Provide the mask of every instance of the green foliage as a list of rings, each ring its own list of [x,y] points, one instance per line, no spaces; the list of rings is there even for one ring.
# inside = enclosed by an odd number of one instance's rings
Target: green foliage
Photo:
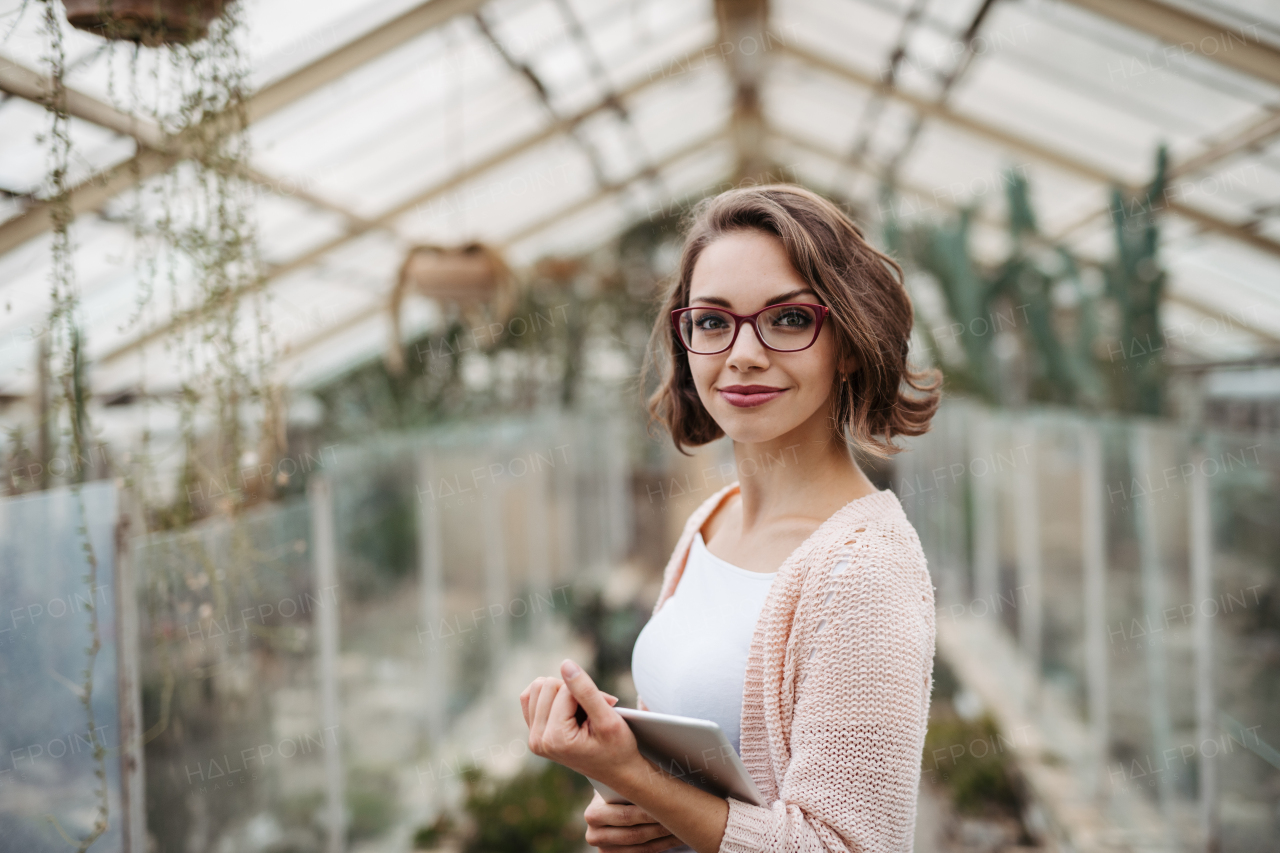
[[[433,824],[418,828],[413,837],[413,847],[414,851],[423,850],[430,850],[440,845],[444,839],[454,831],[455,825],[453,820],[448,813],[442,813]]]
[[[464,777],[466,788],[465,808],[473,823],[473,830],[464,844],[463,853],[574,853],[583,848],[585,827],[580,817],[590,799],[591,786],[584,776],[555,763],[547,762],[541,769],[525,769],[511,780],[496,783],[488,780],[478,768],[468,768]]]
[[[632,652],[637,638],[650,616],[648,610],[633,602],[621,608],[612,608],[607,605],[600,591],[594,590],[586,593],[576,592],[570,601],[570,623],[578,634],[587,640],[595,650],[594,662],[587,670],[600,688],[613,693],[613,682],[617,676],[630,670]]]
[[[354,770],[348,774],[346,796],[349,813],[348,838],[351,842],[377,837],[390,828],[394,824],[397,786],[394,777],[389,774],[363,770]]]
[[[967,329],[998,312],[997,302],[1003,294],[998,290],[999,281],[986,277],[976,266],[969,252],[972,210],[965,209],[952,221],[934,226],[901,230],[894,219],[885,224],[885,238],[890,252],[932,275],[941,287],[952,319]],[[950,385],[993,401],[998,399],[998,378],[990,336],[960,334],[959,341],[965,353],[965,365],[944,365]],[[939,345],[931,330],[923,330],[935,355],[941,351]],[[940,328],[937,332],[950,332]]]
[[[347,516],[342,522],[350,526],[350,533],[346,540],[359,567],[352,571],[355,595],[364,597],[412,573],[416,566],[417,529],[416,508],[412,483],[393,472],[384,472],[376,477],[372,488],[362,491],[359,501],[346,509]]]
[[[1027,342],[1034,348],[1040,370],[1033,375],[1031,393],[1033,399],[1097,409],[1103,405],[1103,383],[1092,353],[1095,305],[1081,284],[1079,269],[1071,254],[1062,246],[1050,244],[1037,228],[1029,197],[1029,185],[1024,176],[1010,171],[1006,185],[1013,251],[998,271],[994,287],[1019,308],[1013,317],[1024,324]],[[1062,292],[1073,306],[1078,329],[1086,334],[1073,336],[1058,321],[1054,296]],[[979,342],[984,338],[968,335]]]
[[[1111,213],[1115,239],[1114,258],[1101,266],[1103,290],[1097,294],[1085,286],[1080,263],[1065,245],[1054,242],[1039,230],[1026,178],[1012,169],[1005,176],[1010,251],[1000,263],[983,267],[972,256],[970,234],[975,208],[966,208],[948,222],[903,227],[892,215],[883,225],[887,248],[909,268],[926,273],[937,283],[946,307],[948,321],[932,329],[918,328],[947,376],[949,386],[998,404],[1028,399],[1086,408],[1160,415],[1164,404],[1164,373],[1161,359],[1150,355],[1163,349],[1159,310],[1166,274],[1159,268],[1157,215],[1163,204],[1167,166],[1166,150],[1158,149],[1154,179],[1136,198],[1126,199],[1119,187],[1112,191]],[[1025,388],[1000,367],[995,353],[1001,336],[1014,335],[1027,356]],[[1115,329],[1103,329],[1104,304],[1118,317]],[[881,209],[896,211],[898,206],[888,202]],[[944,336],[956,346],[942,346]]]
[[[952,699],[963,687],[941,655],[934,660],[933,693],[922,761],[922,778],[949,793],[956,810],[964,814],[992,817],[1009,817],[1020,821],[1024,805],[1021,783],[1010,750],[1017,746],[1008,736],[1001,733],[992,718],[986,714],[974,720],[965,720],[956,713]]]
[[[1127,369],[1116,374],[1121,409],[1138,413],[1157,414],[1162,410],[1164,378],[1163,360],[1150,355],[1165,347],[1159,312],[1167,274],[1160,268],[1157,256],[1159,237],[1156,213],[1163,207],[1168,165],[1167,149],[1159,148],[1155,177],[1142,195],[1126,202],[1118,188],[1113,189],[1111,203],[1112,221],[1117,250],[1114,259],[1104,267],[1107,294],[1120,308],[1119,345]]]
[[[1001,734],[989,715],[970,722],[949,713],[931,720],[926,735],[923,768],[925,777],[949,790],[957,811],[969,814],[1005,813],[1015,817],[1020,813],[1020,803],[1011,762],[1007,752],[1012,742]]]
[[[362,364],[312,390],[326,407],[326,436],[334,438],[363,435],[372,429],[413,429],[456,420],[525,412],[551,405],[572,407],[591,378],[591,369],[606,361],[597,356],[604,349],[623,356],[629,372],[637,375],[653,317],[653,295],[672,258],[678,213],[634,225],[611,246],[587,257],[542,259],[519,283],[516,300],[506,321],[481,324],[456,311],[444,323],[408,344],[404,350],[405,369],[400,376],[388,370],[381,357]],[[468,383],[464,367],[483,366],[489,374],[487,380]]]

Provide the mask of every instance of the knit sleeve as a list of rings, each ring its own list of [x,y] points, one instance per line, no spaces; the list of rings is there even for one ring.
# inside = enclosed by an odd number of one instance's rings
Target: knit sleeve
[[[815,853],[831,851],[907,853],[911,850],[922,752],[928,713],[935,637],[933,591],[918,539],[908,525],[874,522],[851,534],[848,541],[810,566],[795,614],[782,683],[795,685],[791,703],[784,687],[780,706],[765,711],[788,736],[778,758],[786,764],[777,799],[768,808],[731,801],[720,853]]]

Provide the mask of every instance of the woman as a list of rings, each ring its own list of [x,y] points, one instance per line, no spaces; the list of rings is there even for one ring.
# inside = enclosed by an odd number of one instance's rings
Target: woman
[[[686,845],[699,853],[765,851],[909,851],[912,846],[916,796],[930,694],[934,636],[933,590],[917,536],[892,491],[878,491],[858,467],[848,445],[882,456],[896,452],[893,436],[923,434],[938,404],[938,379],[911,371],[906,362],[913,313],[896,263],[867,244],[859,230],[835,205],[799,187],[776,185],[730,190],[701,205],[685,241],[680,267],[652,336],[662,380],[649,405],[681,450],[729,435],[741,480],[708,499],[689,519],[668,565],[653,616],[635,644],[633,674],[644,709],[712,719],[727,731],[769,807],[714,796],[664,774],[639,754],[629,728],[579,666],[566,659],[557,678],[538,678],[520,695],[532,751],[607,784],[635,805],[609,805],[597,795],[585,812],[588,843],[605,851],[650,853]],[[574,716],[580,705],[588,718],[580,726]]]

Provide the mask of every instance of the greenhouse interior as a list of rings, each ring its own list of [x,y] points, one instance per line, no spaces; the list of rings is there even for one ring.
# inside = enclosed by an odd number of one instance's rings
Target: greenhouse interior
[[[893,492],[918,535],[935,593],[936,646],[911,845],[922,853],[1265,853],[1280,839],[1280,2],[1250,0],[0,0],[0,742],[0,851],[126,853],[577,853],[585,851],[590,780],[532,750],[520,691],[570,657],[623,706],[637,707],[631,660],[687,517],[706,500],[745,476],[727,436],[681,452],[645,409],[653,380],[641,368],[691,220],[712,196],[744,187],[794,183],[836,204],[900,269],[914,312],[908,361],[943,376],[942,401],[927,432],[898,438],[899,455],[850,451],[876,488]],[[827,849],[895,851],[830,834]],[[810,849],[783,837],[770,850]]]

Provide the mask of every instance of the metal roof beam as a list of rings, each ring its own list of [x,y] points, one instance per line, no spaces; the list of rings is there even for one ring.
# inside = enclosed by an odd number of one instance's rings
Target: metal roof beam
[[[76,89],[64,87],[65,107],[68,114],[125,136],[132,137],[140,148],[161,156],[160,162],[164,162],[172,155],[181,156],[181,142],[167,134],[151,120],[122,112],[111,105]],[[52,93],[52,82],[50,78],[10,58],[0,55],[0,90],[35,103],[43,104]],[[299,199],[313,206],[342,216],[351,228],[363,223],[362,218],[343,207],[300,188],[293,188],[284,193],[281,180],[249,166],[243,166],[234,171],[236,175],[275,194]],[[6,247],[0,246],[0,254]]]
[[[612,82],[583,25],[570,0],[556,0],[557,6],[571,36],[579,47],[593,77],[606,95],[612,94],[613,90]],[[619,102],[615,108],[615,113],[627,132],[626,136],[633,157],[640,163],[648,163],[651,159],[642,138],[629,113]],[[656,173],[651,166],[646,173],[654,185],[656,191],[665,192],[657,182]]]
[[[261,290],[280,277],[313,264],[332,251],[376,228],[388,226],[396,219],[412,210],[433,200],[559,136],[596,113],[613,108],[617,100],[631,97],[655,84],[704,67],[697,62],[713,50],[710,46],[688,52],[632,84],[617,95],[608,97],[571,117],[560,120],[504,148],[437,184],[391,207],[375,217],[287,262],[271,267],[261,279],[225,296],[232,301]],[[177,316],[104,354],[94,361],[98,364],[105,364],[119,359],[189,323],[199,316],[199,312],[192,311]]]
[[[516,58],[498,38],[482,14],[477,12],[473,17],[480,31],[511,70],[527,81],[533,90],[533,93],[549,117],[555,122],[561,118],[554,107],[546,84],[529,64]],[[603,187],[608,184],[601,154],[586,136],[580,133],[578,128],[569,128],[568,133],[587,161],[597,185]],[[609,90],[605,87],[606,97]]]
[[[884,165],[870,161],[864,156],[851,152],[842,153],[826,147],[815,141],[806,139],[775,125],[770,125],[768,131],[771,136],[793,146],[803,149],[831,161],[837,165],[847,167],[870,177],[879,178],[884,172]],[[899,179],[894,185],[898,190],[903,190],[921,200],[922,204],[927,204],[950,213],[958,213],[959,207],[954,203],[938,197],[927,189]],[[983,209],[979,209],[976,214],[977,220],[986,226],[997,227],[1003,224]],[[865,203],[860,199],[847,197],[855,205]]]
[[[247,105],[248,121],[252,123],[285,107],[377,58],[400,47],[428,31],[445,23],[458,16],[474,14],[486,4],[487,0],[427,0],[373,30],[338,48],[306,66],[263,88],[252,97]]]
[[[258,91],[245,104],[246,122],[250,124],[282,109],[385,53],[401,46],[425,32],[459,15],[475,13],[487,0],[427,0],[397,17]],[[68,191],[68,203],[74,217],[99,209],[113,197],[154,176],[163,173],[185,157],[185,145],[179,140],[175,150],[159,154],[153,150],[141,151],[130,160],[89,177]],[[52,228],[51,207],[48,202],[38,202],[17,216],[0,225],[0,255]],[[227,116],[222,120],[235,121],[235,117]]]
[[[627,188],[645,179],[652,173],[658,172],[689,156],[723,138],[726,133],[722,130],[718,130],[710,134],[683,146],[661,158],[650,166],[643,168],[625,180],[606,185],[596,192],[586,198],[573,203],[559,210],[503,239],[501,243],[505,247],[518,243],[590,207],[606,197],[618,194]]]
[[[1081,177],[1108,185],[1130,186],[1128,182],[1099,167],[975,118],[956,112],[949,107],[900,89],[888,90],[888,96],[910,106],[923,115],[1007,149],[1015,151]],[[1274,256],[1280,256],[1280,243],[1245,226],[1225,221],[1178,201],[1168,201],[1167,209],[1205,229],[1244,243]],[[874,89],[880,84],[869,75],[794,44],[788,44],[781,48],[801,61],[863,88]]]
[[[765,125],[761,93],[768,48],[767,26],[769,11],[767,0],[716,0],[715,7],[720,43],[739,47],[753,39],[757,49],[749,53],[741,49],[732,49],[725,58],[734,92],[730,129],[737,157],[735,180],[762,180],[770,171],[768,159],[764,151]]]
[[[560,222],[589,208],[605,198],[618,193],[635,184],[648,179],[651,173],[665,168],[723,138],[725,133],[722,129],[682,147],[662,158],[651,166],[647,166],[625,180],[603,186],[586,197],[570,204],[522,228],[500,241],[500,245],[505,248],[520,242]],[[386,311],[385,304],[375,303],[343,319],[286,349],[282,359],[296,359],[298,355],[325,342],[334,336],[356,327]]]
[[[1219,165],[1242,151],[1259,150],[1274,137],[1280,134],[1280,113],[1267,111],[1262,118],[1254,121],[1242,128],[1233,129],[1211,142],[1198,154],[1183,161],[1170,163],[1168,179],[1183,178],[1202,173]],[[1110,207],[1101,207],[1082,217],[1057,233],[1053,238],[1057,242],[1061,242],[1107,213]]]
[[[972,65],[979,33],[996,0],[983,0],[960,39],[964,45],[963,53],[956,60],[950,71],[939,75],[940,90],[936,100],[941,103],[947,102],[955,85]],[[886,174],[892,180],[897,174],[906,160],[912,152],[923,128],[924,116],[916,113],[906,138],[887,165]]]
[[[874,165],[861,160],[852,160],[849,155],[844,155],[777,127],[770,127],[771,135],[785,142],[836,162],[846,161],[854,168],[874,177],[877,171]],[[1165,288],[1164,300],[1193,309],[1207,316],[1220,316],[1224,311],[1183,293],[1177,293]],[[899,182],[897,186],[928,203],[944,209],[951,213],[958,213],[960,208],[956,203],[936,197],[925,188]],[[1250,323],[1233,318],[1240,328],[1269,344],[1279,344],[1280,338],[1275,333]],[[976,215],[979,222],[990,227],[998,227],[1004,224],[980,208]],[[1080,262],[1095,267],[1102,265],[1096,258],[1080,257]]]
[[[1205,318],[1212,318],[1223,322],[1224,315],[1228,316],[1233,324],[1247,333],[1256,337],[1263,343],[1272,347],[1280,347],[1280,336],[1274,331],[1264,329],[1249,321],[1247,317],[1242,321],[1239,317],[1229,313],[1228,309],[1216,306],[1185,293],[1174,292],[1166,286],[1163,299],[1193,311]]]
[[[1256,24],[1242,26],[1238,30],[1156,0],[1064,0],[1069,3],[1156,38],[1180,49],[1183,57],[1194,54],[1280,87],[1280,51],[1259,39]]]
[[[67,86],[64,91],[66,113],[122,135],[131,137],[140,145],[157,150],[167,149],[170,145],[169,137],[152,121],[124,113],[94,97]],[[53,94],[52,78],[0,53],[0,90],[43,106]]]

